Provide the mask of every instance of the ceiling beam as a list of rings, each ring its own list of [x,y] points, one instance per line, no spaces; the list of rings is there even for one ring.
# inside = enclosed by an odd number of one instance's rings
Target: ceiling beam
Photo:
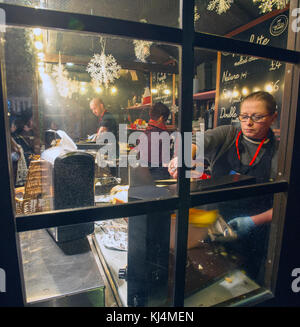
[[[177,66],[172,61],[172,65],[153,64],[149,63],[136,62],[130,61],[118,60],[118,64],[124,69],[144,71],[149,72],[154,72],[171,73],[178,74],[178,70]],[[91,57],[85,56],[79,56],[61,55],[61,63],[71,62],[77,65],[87,66],[91,59]],[[47,63],[58,63],[59,59],[59,54],[52,54],[46,53],[44,61]]]

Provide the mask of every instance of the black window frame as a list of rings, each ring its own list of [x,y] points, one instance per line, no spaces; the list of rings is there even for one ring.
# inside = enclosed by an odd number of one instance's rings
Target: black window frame
[[[247,186],[233,187],[219,190],[190,194],[190,181],[185,177],[186,167],[179,168],[178,191],[178,196],[166,199],[147,201],[141,201],[127,204],[56,211],[48,213],[40,213],[20,216],[16,218],[13,197],[13,186],[10,178],[11,164],[8,158],[10,143],[7,116],[6,89],[4,56],[2,56],[1,67],[1,83],[0,144],[1,148],[6,150],[0,158],[0,168],[3,173],[3,178],[0,184],[1,200],[1,208],[5,211],[5,215],[2,219],[3,228],[11,237],[2,239],[1,244],[7,248],[10,256],[16,255],[9,262],[7,269],[15,272],[9,277],[15,280],[14,288],[15,298],[11,300],[20,305],[25,303],[22,277],[22,268],[19,260],[20,256],[20,251],[18,243],[18,233],[31,230],[80,223],[97,220],[117,218],[121,216],[134,216],[162,210],[178,210],[176,225],[176,243],[173,306],[184,306],[185,267],[187,248],[188,214],[189,207],[225,200],[230,200],[268,193],[273,194],[280,193],[284,199],[288,193],[293,157],[293,141],[298,100],[292,100],[292,93],[285,86],[284,103],[290,107],[289,115],[283,123],[285,130],[280,150],[283,159],[279,166],[279,179],[274,182]],[[287,63],[291,70],[288,83],[298,85],[299,74],[297,65],[300,61],[300,53],[294,50],[281,49],[194,31],[194,0],[181,1],[182,28],[174,28],[88,15],[62,12],[44,9],[37,9],[1,3],[0,8],[4,9],[6,14],[6,25],[11,26],[49,28],[76,32],[68,23],[72,19],[76,19],[83,23],[84,29],[77,32],[87,33],[103,34],[169,43],[181,47],[180,74],[181,78],[180,89],[181,96],[179,116],[179,129],[181,135],[192,130],[192,95],[193,87],[192,82],[194,58],[194,48],[201,48],[206,50],[221,51],[250,55],[272,60],[277,60]],[[270,292],[261,292],[248,302],[259,302],[267,293],[267,297],[272,296]],[[299,39],[295,36],[290,41],[290,49],[299,49]],[[280,198],[281,204],[279,212],[285,213],[287,201]],[[291,8],[299,6],[299,1],[291,1]],[[274,287],[275,280],[273,278],[270,287]],[[274,213],[276,220],[279,214]],[[277,246],[281,244],[278,239]]]

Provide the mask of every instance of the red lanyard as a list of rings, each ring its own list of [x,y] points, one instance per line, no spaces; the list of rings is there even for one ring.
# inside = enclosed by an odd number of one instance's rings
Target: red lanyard
[[[106,111],[105,109],[104,111],[99,119],[99,122],[101,122],[104,115]]]
[[[265,137],[260,143],[250,163],[249,164],[250,167],[255,161],[261,148],[264,143],[266,139]],[[240,161],[240,156],[238,144],[239,139],[242,132],[241,130],[238,134],[236,141],[236,144],[237,154]]]

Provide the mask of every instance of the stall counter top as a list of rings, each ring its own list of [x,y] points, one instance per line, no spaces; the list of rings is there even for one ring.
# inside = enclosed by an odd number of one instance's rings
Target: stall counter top
[[[94,290],[101,289],[103,294],[104,283],[87,238],[61,244],[57,244],[46,230],[38,230],[20,233],[20,238],[26,294],[26,302],[30,304],[64,297],[70,295],[78,294]],[[95,303],[88,303],[88,306],[94,306]],[[96,296],[100,300],[101,296],[100,294]]]

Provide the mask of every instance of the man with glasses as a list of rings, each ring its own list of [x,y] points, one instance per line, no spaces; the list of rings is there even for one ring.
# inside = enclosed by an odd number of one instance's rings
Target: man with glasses
[[[241,174],[255,177],[257,182],[266,182],[276,178],[277,170],[277,155],[278,143],[272,131],[271,126],[277,116],[276,107],[276,103],[272,95],[266,92],[260,91],[251,94],[244,98],[241,104],[239,117],[240,123],[240,129],[230,125],[220,126],[214,129],[206,131],[204,135],[204,157],[210,163],[211,179],[230,174]],[[254,276],[258,273],[261,263],[261,259],[263,255],[265,242],[267,238],[268,228],[269,223],[272,219],[273,195],[262,196],[215,204],[218,208],[221,214],[231,227],[235,229],[245,251],[251,259]],[[173,178],[177,177],[176,157],[169,163],[169,172]],[[195,156],[197,147],[202,145],[194,143],[192,147],[193,156]]]

